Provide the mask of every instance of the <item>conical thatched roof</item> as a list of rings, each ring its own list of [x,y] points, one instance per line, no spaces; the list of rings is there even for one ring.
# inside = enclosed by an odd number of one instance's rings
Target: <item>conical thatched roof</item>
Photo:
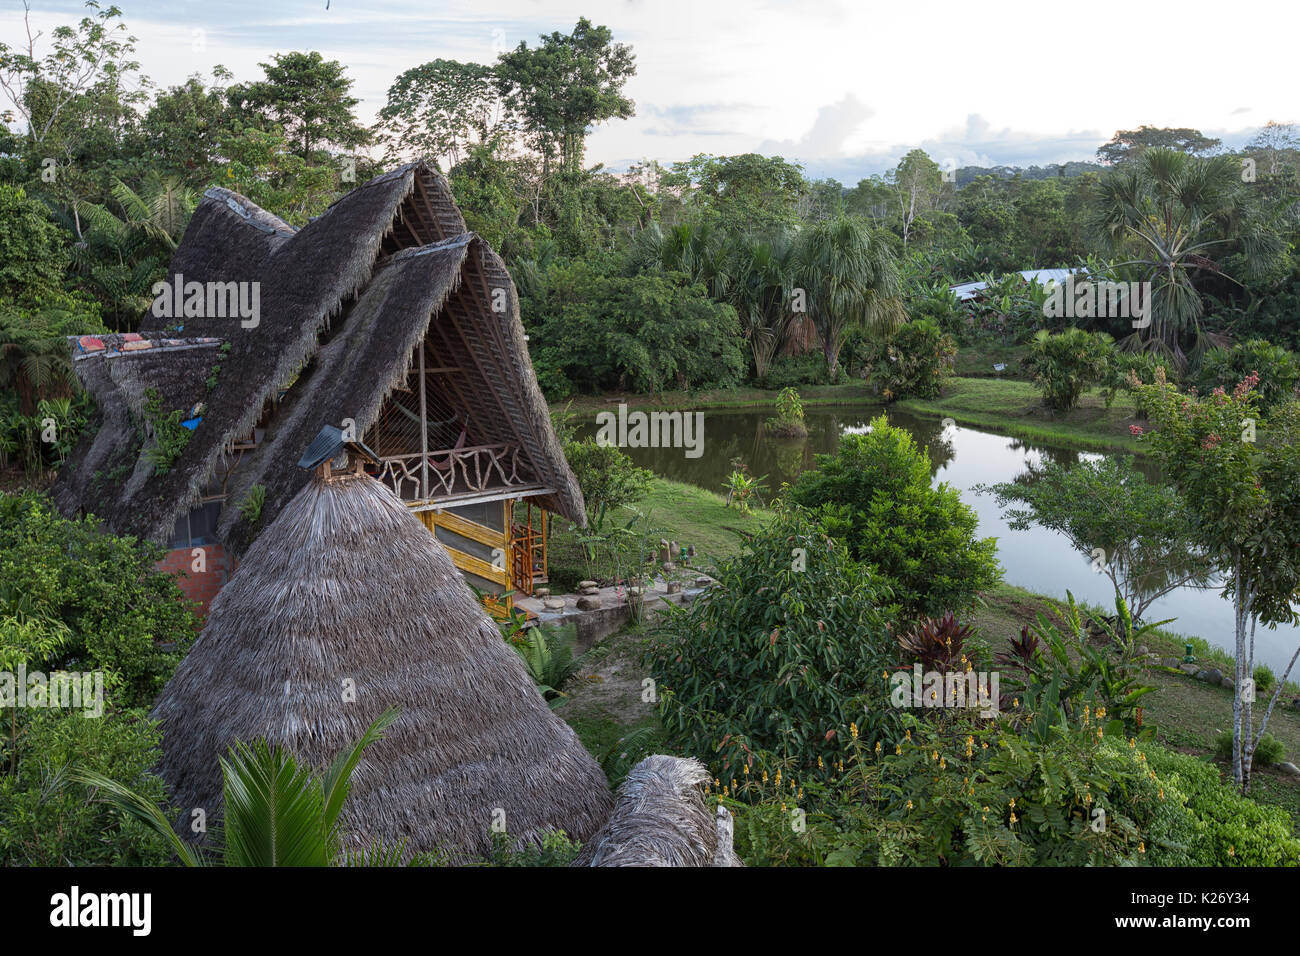
[[[608,818],[612,804],[604,774],[570,728],[550,711],[512,650],[461,579],[446,552],[393,493],[362,473],[313,477],[249,549],[240,567],[213,603],[203,632],[159,698],[154,715],[161,720],[163,756],[160,767],[185,822],[198,806],[212,819],[220,804],[219,758],[236,739],[263,738],[321,769],[387,708],[398,705],[402,713],[383,740],[367,749],[343,815],[351,846],[404,841],[409,852],[443,850],[460,857],[487,853],[494,814],[504,810],[505,829],[516,839],[534,840],[546,831],[559,830],[585,840]]]
[[[273,404],[264,445],[242,457],[217,527],[221,538],[240,552],[255,534],[239,510],[253,484],[265,487],[263,513],[269,521],[307,481],[291,464],[323,424],[352,419],[361,435],[376,421],[386,398],[405,383],[416,344],[427,339],[443,365],[456,368],[444,380],[476,443],[507,443],[521,450],[523,472],[550,491],[537,497],[540,505],[584,524],[585,512],[580,490],[563,456],[529,358],[515,289],[501,258],[479,237],[467,231],[444,177],[418,162],[383,175],[343,195],[325,213],[297,230],[231,190],[211,188],[202,199],[170,264],[167,281],[259,284],[260,322],[246,329],[237,318],[143,316],[140,325],[144,337],[218,338],[218,345],[180,366],[206,407],[180,456],[161,474],[152,466],[147,424],[105,383],[111,378],[152,378],[134,368],[150,361],[131,351],[82,356],[73,340],[76,373],[95,399],[96,412],[51,490],[64,514],[94,513],[113,531],[164,543],[177,520],[196,502],[233,442],[244,440]],[[167,402],[165,413],[181,407]]]

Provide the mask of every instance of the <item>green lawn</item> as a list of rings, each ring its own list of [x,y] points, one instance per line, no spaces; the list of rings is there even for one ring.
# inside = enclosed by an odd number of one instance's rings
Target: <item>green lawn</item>
[[[649,495],[636,506],[651,516],[652,522],[671,530],[669,537],[684,546],[692,543],[698,552],[707,558],[719,559],[733,556],[740,551],[744,534],[756,531],[770,518],[770,512],[758,508],[742,515],[737,508],[727,506],[723,495],[702,489],[694,485],[676,482],[656,477],[651,483]]]
[[[562,410],[569,404],[573,414],[584,414],[607,410],[624,401],[630,408],[681,409],[694,410],[716,408],[756,407],[771,408],[779,391],[749,387],[737,387],[729,389],[663,392],[656,395],[625,393],[594,396],[578,396],[569,401],[551,403],[552,411]],[[804,406],[873,403],[879,403],[880,399],[865,381],[857,380],[840,385],[802,385],[797,388]]]
[[[959,377],[1027,380],[1028,376],[1021,366],[1021,362],[1029,354],[1029,345],[1013,345],[995,344],[961,347],[954,358],[953,370],[955,375]],[[993,366],[997,364],[1005,364],[1006,368],[1001,372],[996,372]]]
[[[697,556],[693,566],[707,571],[715,561],[737,554],[743,544],[743,535],[758,530],[771,514],[760,508],[743,515],[736,507],[727,507],[724,496],[687,484],[656,477],[651,480],[647,496],[633,508],[619,508],[605,518],[607,525],[620,527],[635,519],[632,530],[645,537],[647,552],[654,550],[661,538],[677,542],[681,547],[694,546]],[[552,590],[568,590],[593,571],[585,561],[578,539],[582,533],[557,518],[549,542],[548,562]]]
[[[1041,396],[1031,383],[1012,380],[956,377],[948,382],[941,397],[933,400],[910,399],[897,402],[898,408],[920,414],[952,418],[959,423],[989,428],[1018,437],[1088,449],[1142,451],[1139,443],[1130,433],[1129,426],[1138,422],[1130,397],[1120,394],[1108,410],[1099,391],[1092,390],[1085,394],[1077,407],[1067,413],[1054,415],[1043,406]]]

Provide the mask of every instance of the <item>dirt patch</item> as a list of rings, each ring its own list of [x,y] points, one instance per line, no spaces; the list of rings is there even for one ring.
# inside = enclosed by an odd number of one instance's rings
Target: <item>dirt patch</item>
[[[643,682],[649,675],[649,670],[642,664],[643,642],[625,633],[620,633],[599,644],[583,657],[579,670],[564,689],[570,698],[563,707],[564,717],[606,716],[624,725],[632,725],[656,713],[656,704],[643,700]]]

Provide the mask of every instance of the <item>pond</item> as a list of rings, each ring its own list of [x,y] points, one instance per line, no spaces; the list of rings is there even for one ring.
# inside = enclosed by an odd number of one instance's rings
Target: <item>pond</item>
[[[999,557],[1008,583],[1064,600],[1067,588],[1081,601],[1113,607],[1113,590],[1104,576],[1091,570],[1091,560],[1073,549],[1065,536],[1039,527],[1017,532],[1009,527],[992,496],[971,490],[977,485],[1014,481],[1035,465],[1049,459],[1068,466],[1100,455],[1008,437],[962,425],[945,429],[940,421],[888,409],[890,423],[907,429],[931,455],[935,482],[948,482],[978,514],[980,535],[998,538]],[[773,439],[764,434],[763,423],[772,413],[767,409],[704,410],[703,455],[690,459],[681,448],[627,448],[634,462],[664,477],[722,493],[725,481],[739,459],[754,476],[760,476],[771,493],[815,465],[815,455],[833,452],[841,434],[866,431],[880,407],[820,406],[805,410],[809,436],[801,440]],[[1233,646],[1233,609],[1217,589],[1180,588],[1154,603],[1146,616],[1149,621],[1177,618],[1167,629],[1200,637],[1231,653]],[[1281,674],[1300,639],[1300,627],[1283,627],[1273,630],[1261,627],[1256,634],[1256,659]],[[595,435],[594,424],[579,431],[581,435]]]

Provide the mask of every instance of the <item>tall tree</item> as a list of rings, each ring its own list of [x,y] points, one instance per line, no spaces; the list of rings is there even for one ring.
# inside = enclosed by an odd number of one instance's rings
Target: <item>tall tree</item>
[[[487,143],[500,117],[500,105],[492,67],[444,59],[436,59],[401,73],[389,88],[386,105],[379,112],[376,132],[386,147],[385,160],[391,163],[415,156],[436,162],[444,161],[448,169],[462,161],[471,145]]]
[[[815,224],[799,234],[794,299],[803,293],[808,314],[818,330],[829,373],[833,379],[838,373],[840,351],[849,332],[855,330],[889,330],[906,317],[899,294],[901,285],[895,256],[867,220],[846,217]],[[791,303],[798,312],[799,301]]]
[[[938,165],[922,149],[913,149],[902,159],[897,167],[889,173],[888,178],[894,190],[896,201],[898,205],[903,242],[906,249],[913,225],[917,219],[934,206],[943,188],[942,174]]]
[[[328,144],[352,149],[370,142],[370,134],[357,120],[354,110],[360,101],[349,94],[354,81],[345,75],[345,68],[337,61],[324,59],[318,51],[274,54],[271,63],[259,63],[265,73],[265,80],[233,86],[227,92],[228,101],[238,114],[259,120],[264,128],[269,122],[280,125],[302,159],[310,163],[314,152]]]
[[[1199,158],[1171,149],[1151,148],[1099,180],[1095,195],[1095,225],[1107,234],[1119,252],[1132,256],[1127,265],[1135,265],[1152,288],[1151,326],[1137,330],[1128,342],[1165,355],[1181,369],[1200,357],[1208,343],[1202,329],[1203,301],[1193,281],[1199,270],[1211,276],[1224,274],[1219,263],[1234,245],[1240,248],[1248,265],[1261,270],[1279,251],[1276,235],[1262,226],[1242,185],[1239,165],[1229,157]],[[1183,348],[1191,337],[1191,354]]]
[[[788,233],[779,233],[771,237],[738,236],[726,254],[726,299],[736,308],[742,332],[750,349],[756,377],[761,379],[767,374],[773,357],[782,344],[793,315],[791,305],[796,246]]]
[[[143,119],[139,130],[138,155],[145,158],[150,168],[180,175],[193,187],[205,186],[211,179],[219,157],[219,140],[229,126],[223,83],[231,78],[229,71],[219,65],[213,69],[214,84],[208,87],[199,75],[192,76],[183,84],[158,93]]]
[[[1281,168],[1283,156],[1300,150],[1300,131],[1295,123],[1280,123],[1269,120],[1247,147],[1249,151],[1263,153],[1267,161],[1266,172],[1270,175],[1276,175]]]
[[[729,233],[747,232],[759,234],[771,234],[799,224],[801,204],[809,191],[800,166],[778,157],[769,157],[749,153],[735,156],[713,156],[698,154],[687,161],[674,163],[671,171],[663,180],[663,185],[678,192],[702,217]]]
[[[25,123],[28,142],[35,149],[45,148],[67,112],[71,111],[78,100],[89,95],[119,94],[125,100],[131,96],[127,89],[141,66],[133,60],[136,38],[129,35],[116,6],[102,8],[93,0],[85,5],[94,12],[80,20],[76,26],[60,26],[51,33],[51,50],[42,57],[38,49],[41,33],[32,29],[29,4],[24,1],[26,37],[17,48],[0,41],[0,86],[12,106],[3,113],[4,122],[13,122],[17,116]]]
[[[1279,678],[1256,734],[1253,722],[1254,695],[1243,693],[1255,665],[1255,624],[1295,623],[1300,617],[1300,563],[1295,542],[1300,539],[1300,404],[1294,401],[1273,409],[1266,418],[1260,411],[1256,391],[1258,376],[1250,375],[1229,392],[1221,388],[1206,397],[1179,394],[1158,369],[1155,384],[1134,387],[1156,427],[1148,437],[1164,474],[1178,489],[1184,502],[1195,514],[1196,538],[1224,579],[1224,593],[1234,604],[1234,648],[1237,692],[1234,696],[1233,778],[1245,791],[1249,789],[1252,758],[1287,678],[1300,655],[1299,645]]]
[[[1098,160],[1108,165],[1114,165],[1141,155],[1146,150],[1152,148],[1168,149],[1193,155],[1206,154],[1220,145],[1220,139],[1205,136],[1198,130],[1187,128],[1158,128],[1144,125],[1135,130],[1118,130],[1111,140],[1097,150]]]
[[[613,42],[611,30],[604,26],[595,26],[583,16],[569,36],[557,32],[540,36],[541,44],[531,49],[522,41],[516,49],[500,55],[495,74],[498,91],[534,147],[542,155],[546,174],[557,159],[561,169],[573,174],[581,168],[588,133],[593,125],[614,118],[630,118],[634,113],[634,103],[622,93],[627,79],[636,74],[635,57],[628,45]]]

